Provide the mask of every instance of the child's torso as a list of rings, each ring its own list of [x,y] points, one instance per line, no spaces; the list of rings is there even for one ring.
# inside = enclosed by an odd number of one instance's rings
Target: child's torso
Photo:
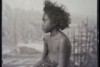
[[[70,50],[71,45],[69,40],[66,35],[62,34],[64,33],[60,33],[55,36],[53,37],[48,36],[48,38],[46,40],[48,47],[48,53],[47,57],[52,61],[50,62],[54,62],[58,63],[59,61],[59,53],[60,45],[62,45],[62,40],[66,38],[66,42],[69,43],[64,46],[66,47],[64,48],[62,49],[65,49],[65,52],[68,50],[69,52]],[[67,49],[66,48],[67,47],[69,47],[69,49]],[[65,53],[66,55],[70,54],[68,53],[69,54]]]
[[[59,39],[57,39],[57,37],[54,38],[50,38],[47,40],[47,45],[48,45],[48,56],[47,57],[49,57],[49,58],[52,62],[55,62],[58,63],[59,60],[59,45],[60,45],[60,42]],[[60,38],[58,37],[58,38]]]

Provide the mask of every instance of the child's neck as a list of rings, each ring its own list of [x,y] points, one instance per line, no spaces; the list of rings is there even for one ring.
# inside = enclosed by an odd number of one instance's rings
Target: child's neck
[[[57,28],[53,29],[50,33],[50,35],[51,37],[56,35],[59,31],[59,29],[55,29]]]

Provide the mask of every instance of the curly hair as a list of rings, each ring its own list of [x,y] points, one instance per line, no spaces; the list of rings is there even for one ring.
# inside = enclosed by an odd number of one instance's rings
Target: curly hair
[[[55,4],[57,3],[53,3],[47,0],[43,3],[45,4],[44,9],[44,11],[48,16],[53,23],[57,25],[55,26],[59,29],[63,30],[67,27],[68,29],[70,22],[71,24],[70,19],[70,14],[66,11],[65,10],[63,7],[65,7],[63,5],[59,7],[59,6]]]

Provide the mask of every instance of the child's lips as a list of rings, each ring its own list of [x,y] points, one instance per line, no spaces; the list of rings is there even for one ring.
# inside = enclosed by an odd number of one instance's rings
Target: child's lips
[[[42,29],[44,29],[43,26]]]
[[[43,32],[44,31],[44,27],[42,27]]]
[[[43,31],[45,29],[43,25],[42,27]]]

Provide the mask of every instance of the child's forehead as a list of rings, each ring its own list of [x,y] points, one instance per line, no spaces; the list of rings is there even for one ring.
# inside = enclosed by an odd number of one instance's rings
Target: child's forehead
[[[43,16],[47,16],[47,14],[45,13],[43,13]]]
[[[45,18],[49,18],[47,14],[45,12],[43,15],[43,20]]]

